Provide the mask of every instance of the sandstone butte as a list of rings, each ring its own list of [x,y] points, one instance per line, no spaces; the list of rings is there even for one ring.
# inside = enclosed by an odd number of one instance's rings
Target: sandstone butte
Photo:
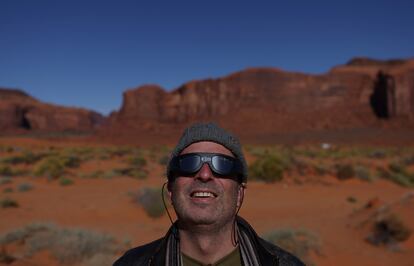
[[[287,72],[273,68],[257,68],[244,70],[222,78],[188,82],[173,91],[168,92],[156,85],[146,85],[124,92],[122,106],[120,110],[111,114],[104,134],[115,137],[122,135],[126,138],[177,135],[184,125],[197,121],[215,121],[242,136],[253,136],[257,138],[283,132],[298,132],[364,128],[412,129],[414,124],[414,59],[383,61],[365,58],[354,58],[346,64],[332,68],[328,73],[317,75]]]
[[[9,134],[35,132],[90,132],[105,120],[103,116],[95,112],[78,108],[63,107],[55,105],[40,102],[23,91],[0,88],[0,134]]]
[[[123,92],[123,104],[119,110],[111,113],[104,123],[102,117],[91,111],[60,107],[40,103],[22,92],[0,90],[0,129],[46,130],[59,131],[70,129],[77,130],[93,130],[99,125],[97,136],[114,140],[141,139],[145,138],[149,141],[165,138],[176,138],[183,126],[195,121],[215,121],[243,137],[252,136],[257,139],[274,134],[294,132],[308,132],[365,128],[414,129],[414,59],[384,61],[365,58],[354,58],[346,64],[332,68],[329,72],[318,75],[283,71],[275,68],[252,68],[220,78],[188,82],[169,92],[156,85],[146,85]]]

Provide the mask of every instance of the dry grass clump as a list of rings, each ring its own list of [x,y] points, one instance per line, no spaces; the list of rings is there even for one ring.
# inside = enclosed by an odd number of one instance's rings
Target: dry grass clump
[[[31,164],[35,163],[45,157],[50,155],[47,153],[42,153],[44,152],[39,153],[35,153],[31,151],[26,151],[26,150],[19,154],[7,157],[1,159],[2,162],[8,164]]]
[[[409,238],[411,234],[411,230],[407,227],[397,215],[391,213],[379,219],[375,222],[373,226],[371,235],[368,236],[367,241],[374,245],[390,245],[405,241]]]
[[[3,208],[15,208],[19,207],[19,206],[18,202],[12,199],[8,198],[3,198],[5,199],[0,200],[0,207]]]
[[[413,187],[414,185],[414,173],[410,173],[407,169],[406,166],[400,163],[396,162],[391,162],[386,170],[386,168],[379,168],[378,171],[380,176],[393,182],[405,187]]]
[[[23,170],[16,169],[8,165],[0,164],[0,175],[3,176],[9,177],[13,176],[17,176],[25,174],[25,171],[21,171]]]
[[[314,252],[317,254],[321,254],[321,241],[317,234],[304,229],[281,228],[267,233],[263,236],[264,239],[290,252],[298,257],[308,265],[313,265],[309,258],[310,252]]]
[[[142,154],[137,154],[133,155],[128,158],[128,162],[132,167],[137,168],[141,168],[146,166],[147,165],[147,161],[146,160]]]
[[[41,160],[32,173],[36,176],[46,176],[49,178],[57,178],[61,176],[66,172],[66,168],[75,168],[79,166],[81,161],[79,158],[73,155],[61,155],[59,156],[47,157]]]
[[[158,188],[148,187],[143,187],[145,188],[141,188],[137,194],[133,195],[136,201],[143,207],[145,211],[150,217],[154,218],[158,218],[164,215],[165,211],[165,209],[162,198],[162,189]]]
[[[275,153],[271,153],[273,154],[262,155],[255,161],[250,165],[249,170],[249,174],[252,179],[266,182],[270,183],[280,181],[282,180],[284,175],[284,171],[288,169],[289,164],[287,158]]]
[[[73,184],[75,182],[72,179],[64,177],[60,177],[59,180],[59,184],[62,186],[68,186]]]
[[[33,185],[29,183],[21,183],[23,184],[19,184],[17,187],[17,191],[21,192],[25,192],[29,191],[33,189]]]
[[[369,168],[363,165],[357,165],[354,167],[355,175],[355,176],[361,180],[370,182],[374,180],[375,179],[371,174],[371,172]]]
[[[11,244],[16,244],[24,249],[23,258],[13,254],[9,255],[19,260],[25,258],[29,258],[39,251],[47,250],[60,263],[76,265],[89,260],[101,254],[110,255],[114,256],[121,247],[114,238],[108,235],[83,229],[71,228],[61,228],[53,224],[45,223],[40,223],[36,224],[31,224],[19,229],[12,231],[0,236],[0,245],[5,246]],[[103,264],[110,265],[112,259],[107,261]]]

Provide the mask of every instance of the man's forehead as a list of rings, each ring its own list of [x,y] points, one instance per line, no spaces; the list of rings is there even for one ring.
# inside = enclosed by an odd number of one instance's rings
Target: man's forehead
[[[214,142],[208,141],[200,141],[202,142],[197,142],[193,143],[185,148],[181,153],[182,154],[193,153],[197,152],[216,153],[224,154],[230,156],[234,157],[234,156],[231,151],[222,145]]]

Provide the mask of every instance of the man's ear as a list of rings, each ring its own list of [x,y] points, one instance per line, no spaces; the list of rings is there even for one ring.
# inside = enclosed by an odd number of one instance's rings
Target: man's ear
[[[238,208],[242,205],[244,198],[245,193],[246,185],[245,183],[241,183],[239,186],[238,193],[237,204],[237,208]]]
[[[167,187],[167,192],[169,199],[172,205],[172,182],[171,184],[168,180],[166,187]]]

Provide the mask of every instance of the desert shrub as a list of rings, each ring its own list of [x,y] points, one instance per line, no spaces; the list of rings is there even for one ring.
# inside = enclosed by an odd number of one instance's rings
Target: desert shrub
[[[114,176],[126,176],[135,178],[140,179],[144,179],[147,177],[148,173],[145,169],[136,168],[132,167],[129,167],[125,168],[118,168],[113,170],[114,174]]]
[[[404,156],[401,160],[401,163],[406,166],[409,166],[414,165],[414,156],[413,154],[411,155]]]
[[[29,183],[21,183],[23,184],[19,184],[17,187],[17,190],[20,192],[25,192],[29,191],[33,189],[33,185]]]
[[[3,192],[6,193],[12,193],[13,192],[13,188],[11,187],[6,187],[8,188],[4,188]]]
[[[331,170],[329,166],[324,163],[320,163],[322,162],[318,163],[317,163],[313,165],[314,170],[316,174],[316,175],[321,176],[329,174]]]
[[[135,169],[131,169],[128,173],[127,176],[132,177],[138,179],[143,179],[147,178],[148,174],[149,173],[145,170],[143,169],[139,169],[133,168]]]
[[[7,176],[12,176],[14,174],[10,166],[6,165],[0,165],[0,175]]]
[[[5,199],[0,200],[0,207],[3,208],[15,208],[19,207],[19,206],[18,202],[12,199],[8,198],[3,198]]]
[[[279,246],[285,249],[298,257],[302,260],[308,265],[312,264],[309,258],[309,252],[314,252],[320,254],[321,242],[318,236],[314,233],[304,229],[299,229],[281,228],[283,229],[274,230],[264,235],[263,238],[270,242]]]
[[[389,214],[379,219],[375,222],[373,226],[371,235],[368,236],[367,241],[372,244],[377,245],[381,245],[394,244],[398,242],[402,242],[408,239],[411,235],[411,231],[401,220],[397,215],[393,214]]]
[[[49,158],[45,158],[41,161],[39,163],[35,168],[33,172],[35,176],[46,176],[50,178],[56,178],[64,174],[65,172],[65,167],[59,159],[59,158],[55,157],[51,157]]]
[[[304,159],[293,156],[292,155],[290,160],[291,162],[292,168],[296,169],[299,175],[304,176],[310,167],[309,165]]]
[[[354,177],[355,175],[355,170],[352,164],[337,164],[336,167],[336,175],[338,179],[343,180],[349,179]]]
[[[9,177],[0,177],[0,185],[6,184],[10,184],[12,181],[13,180]]]
[[[371,151],[368,155],[369,158],[376,159],[383,159],[387,157],[387,153],[383,150],[373,150],[375,151]]]
[[[58,159],[61,165],[64,167],[74,168],[79,167],[80,163],[81,163],[81,159],[77,156],[72,154],[68,155],[59,156]]]
[[[26,251],[24,256],[30,257],[35,253],[44,250],[50,251],[51,255],[61,263],[70,264],[78,264],[83,261],[87,260],[99,254],[116,254],[119,248],[119,246],[112,236],[83,229],[69,229],[61,228],[53,224],[31,224],[19,229],[12,231],[0,236],[0,244],[4,245],[16,243],[24,243]]]
[[[81,162],[82,161],[86,161],[94,158],[94,155],[95,151],[93,148],[89,147],[73,147],[69,148],[66,148],[60,153],[64,156],[75,158],[77,160],[75,163],[77,164]]]
[[[283,178],[283,172],[287,169],[287,165],[286,161],[279,156],[275,154],[269,154],[260,157],[249,167],[250,175],[252,179],[260,180],[267,182],[272,182],[281,181]]]
[[[134,155],[129,157],[128,159],[128,163],[133,167],[137,168],[141,168],[145,166],[146,166],[147,163],[145,158],[140,154],[136,154]]]
[[[136,201],[143,207],[145,211],[149,216],[153,218],[157,218],[163,216],[165,212],[165,208],[162,199],[162,190],[159,188],[143,187],[145,188],[140,189],[138,193],[135,197]]]
[[[373,181],[374,179],[371,175],[371,173],[369,169],[365,166],[361,165],[354,166],[355,176],[364,181]]]
[[[89,173],[84,173],[80,174],[80,177],[85,178],[98,178],[104,175],[104,172],[101,170],[97,170]]]
[[[132,153],[132,149],[128,147],[111,147],[107,149],[107,153],[109,157],[122,157]]]
[[[346,200],[348,201],[346,202],[352,203],[356,203],[357,201],[357,199],[356,198],[352,196],[348,196]]]
[[[75,182],[73,180],[65,177],[60,177],[59,180],[59,184],[62,186],[66,186],[71,185]]]
[[[13,263],[16,259],[16,258],[9,254],[3,246],[2,249],[0,251],[0,263],[5,264],[9,264]]]
[[[40,160],[48,155],[49,154],[43,153],[34,153],[30,151],[25,151],[21,154],[15,155],[14,156],[6,157],[2,159],[2,162],[10,164],[20,164],[24,163],[25,164],[32,164]]]
[[[410,187],[414,186],[414,174],[408,172],[405,166],[401,164],[394,162],[390,163],[388,169],[382,168],[378,168],[379,175],[383,178],[387,179],[395,183],[405,187]]]

